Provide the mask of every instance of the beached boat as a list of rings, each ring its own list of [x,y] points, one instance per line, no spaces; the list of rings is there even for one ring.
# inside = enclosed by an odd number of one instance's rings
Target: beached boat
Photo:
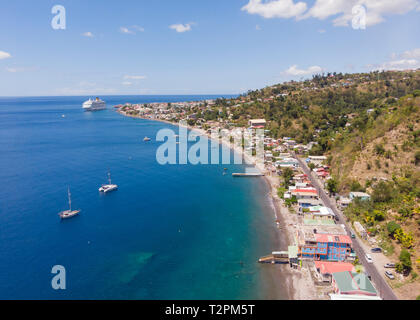
[[[118,189],[118,185],[114,184],[112,184],[111,179],[111,175],[109,171],[108,173],[108,181],[109,183],[105,185],[102,185],[99,189],[100,192],[106,193],[111,192]]]
[[[69,187],[68,190],[68,194],[69,210],[63,211],[59,213],[60,218],[63,219],[68,219],[77,216],[80,212],[82,210],[72,210],[71,205],[71,195]]]

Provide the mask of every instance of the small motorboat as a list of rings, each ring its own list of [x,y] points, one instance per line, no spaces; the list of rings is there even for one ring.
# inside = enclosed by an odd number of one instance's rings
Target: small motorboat
[[[152,140],[148,137],[146,137],[142,140],[146,142],[147,142]]]

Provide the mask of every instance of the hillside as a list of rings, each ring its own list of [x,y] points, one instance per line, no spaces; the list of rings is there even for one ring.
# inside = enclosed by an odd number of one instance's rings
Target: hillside
[[[308,154],[327,156],[333,179],[337,182],[336,195],[346,195],[351,191],[364,191],[371,195],[371,201],[354,201],[344,213],[350,221],[359,221],[366,227],[371,237],[397,265],[397,271],[404,275],[392,284],[401,297],[414,299],[420,292],[420,221],[420,70],[403,72],[375,72],[367,74],[339,74],[317,75],[311,80],[281,84],[250,92],[236,99],[219,101],[213,110],[222,109],[222,115],[230,114],[229,120],[238,126],[246,126],[249,118],[265,118],[268,122],[269,135],[274,138],[291,137],[298,143],[316,142]]]

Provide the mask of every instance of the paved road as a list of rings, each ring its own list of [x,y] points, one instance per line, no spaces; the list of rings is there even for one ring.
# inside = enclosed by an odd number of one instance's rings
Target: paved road
[[[352,239],[353,244],[353,248],[357,255],[360,261],[365,268],[365,270],[371,277],[380,296],[385,300],[397,300],[396,296],[386,281],[383,277],[381,273],[373,264],[367,263],[365,256],[365,252],[362,247],[358,239]],[[318,181],[311,174],[311,172],[305,161],[301,160],[300,158],[295,155],[295,158],[299,161],[300,165],[304,172],[310,179],[314,187],[317,189],[321,199],[327,207],[330,207],[338,218],[338,222],[345,225],[348,231],[350,236],[350,229],[342,214],[336,207],[335,205],[327,195],[324,190],[320,185]]]

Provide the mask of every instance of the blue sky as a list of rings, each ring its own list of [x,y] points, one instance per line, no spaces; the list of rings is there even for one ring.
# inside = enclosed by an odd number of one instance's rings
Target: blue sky
[[[306,78],[319,71],[356,72],[377,69],[420,68],[420,4],[418,0],[337,0],[332,2],[325,0],[276,0],[272,1],[254,0],[136,0],[114,1],[86,0],[28,1],[1,1],[0,8],[0,96],[80,95],[131,94],[218,94],[239,93],[292,79]],[[55,30],[50,26],[54,15],[50,11],[55,4],[66,8],[66,30]],[[366,26],[365,30],[352,28],[353,6],[360,4],[366,9]]]

